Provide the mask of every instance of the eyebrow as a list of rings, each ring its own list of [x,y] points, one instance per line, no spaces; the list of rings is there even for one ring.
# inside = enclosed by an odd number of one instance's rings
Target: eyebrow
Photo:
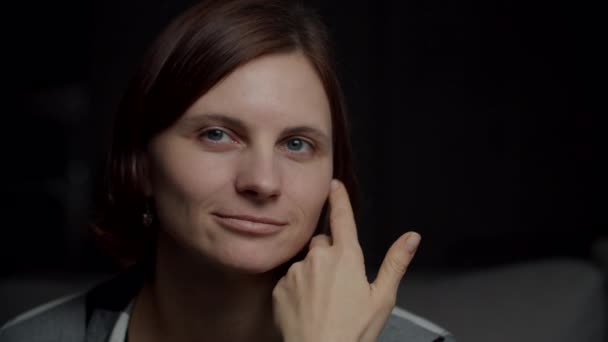
[[[215,123],[228,126],[238,131],[247,131],[247,125],[242,120],[223,114],[202,114],[184,118],[183,125],[189,128],[194,128],[203,123]],[[291,135],[302,134],[309,135],[323,143],[330,145],[331,141],[328,136],[320,129],[309,126],[302,125],[288,128],[282,131],[282,135]]]
[[[320,130],[309,126],[297,126],[284,130],[283,135],[294,135],[301,134],[313,136],[313,137],[321,142],[327,144],[331,144],[328,136]]]
[[[183,125],[190,128],[190,127],[194,128],[202,123],[210,122],[215,123],[226,125],[242,131],[246,130],[246,126],[241,120],[226,115],[220,114],[205,114],[201,115],[197,115],[185,118],[183,121]]]

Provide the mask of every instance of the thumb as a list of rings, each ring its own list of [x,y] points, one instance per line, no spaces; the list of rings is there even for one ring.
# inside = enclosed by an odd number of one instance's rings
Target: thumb
[[[421,239],[420,235],[415,232],[408,232],[396,240],[388,250],[382,263],[377,276],[371,288],[385,295],[396,295],[398,286],[416,252]]]

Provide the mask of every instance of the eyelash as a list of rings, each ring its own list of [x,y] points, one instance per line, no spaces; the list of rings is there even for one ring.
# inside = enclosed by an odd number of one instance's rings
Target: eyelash
[[[210,127],[212,128],[202,129],[198,135],[199,139],[204,139],[214,144],[220,144],[222,141],[217,140],[208,139],[205,135],[210,132],[216,131],[220,132],[224,135],[231,139],[231,142],[237,142],[237,139],[233,138],[233,134],[225,129],[216,127]],[[306,152],[299,152],[287,149],[286,145],[289,141],[298,140],[305,144],[309,148],[311,153],[316,152],[317,148],[313,142],[306,138],[298,136],[290,136],[292,137],[285,138],[282,143],[285,147],[288,152],[294,154],[303,154]]]
[[[286,139],[284,139],[284,143],[283,143],[286,147],[286,148],[290,153],[301,154],[303,154],[307,152],[302,152],[290,150],[288,149],[287,144],[291,141],[297,140],[301,141],[304,145],[308,147],[311,153],[314,153],[316,150],[316,146],[310,141],[308,139],[297,136],[293,136]]]
[[[216,141],[205,137],[206,134],[215,131],[221,132],[224,135],[231,139],[231,142],[236,142],[237,140],[233,138],[232,134],[228,132],[225,129],[214,127],[206,129],[205,129],[201,131],[198,135],[199,138],[204,139],[212,143],[217,144],[221,143],[220,141]]]

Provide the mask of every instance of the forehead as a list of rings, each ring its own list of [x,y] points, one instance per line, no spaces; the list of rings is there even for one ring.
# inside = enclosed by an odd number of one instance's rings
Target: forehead
[[[262,56],[236,69],[195,102],[186,112],[184,116],[189,117],[205,114],[219,114],[233,116],[248,124],[272,123],[283,126],[296,126],[303,125],[314,126],[329,135],[331,131],[331,119],[329,103],[322,83],[317,73],[307,58],[300,53],[293,53],[277,54]]]

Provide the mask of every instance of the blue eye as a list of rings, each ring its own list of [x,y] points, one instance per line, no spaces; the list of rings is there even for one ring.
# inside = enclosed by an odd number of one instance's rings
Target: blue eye
[[[229,138],[228,134],[222,130],[220,129],[209,129],[209,130],[202,132],[201,136],[211,141],[216,142],[220,142],[224,139]]]
[[[292,138],[287,141],[286,145],[288,150],[296,152],[300,152],[306,149],[307,149],[311,150],[312,148],[311,144],[308,142],[302,139],[296,138]]]

